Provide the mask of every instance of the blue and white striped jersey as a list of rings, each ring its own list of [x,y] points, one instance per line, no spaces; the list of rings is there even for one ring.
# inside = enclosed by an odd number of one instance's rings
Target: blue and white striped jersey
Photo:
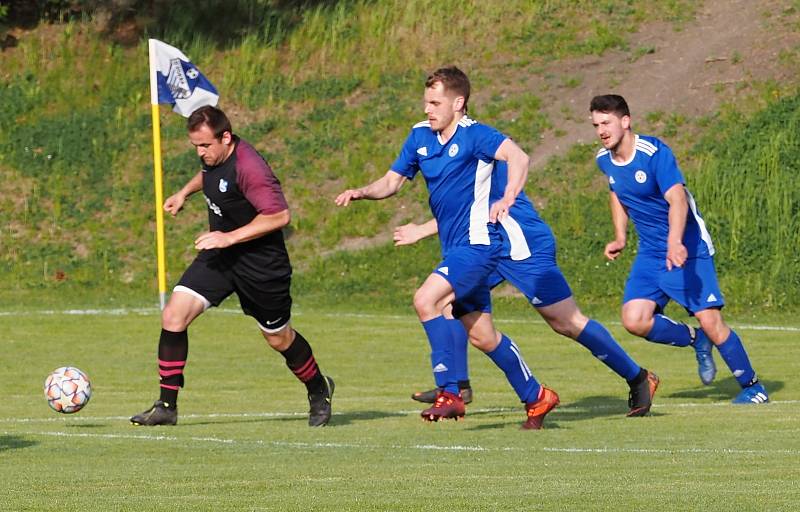
[[[656,137],[636,135],[634,152],[629,161],[620,163],[613,160],[610,151],[603,148],[597,153],[596,162],[601,171],[607,176],[610,190],[614,192],[627,211],[635,226],[639,239],[639,253],[666,257],[669,226],[669,205],[663,195],[675,184],[685,185],[685,181],[670,148]],[[714,255],[713,243],[691,193],[686,189],[689,210],[683,240],[690,257]]]
[[[492,184],[492,175],[496,164],[494,156],[498,148],[507,137],[495,129],[464,116],[459,122],[455,132],[448,142],[443,142],[439,133],[432,130],[428,121],[420,122],[414,126],[391,170],[411,180],[420,170],[428,187],[430,208],[438,224],[439,234],[443,254],[447,254],[452,247],[468,245],[489,245],[501,242],[496,227],[489,223],[490,195]]]

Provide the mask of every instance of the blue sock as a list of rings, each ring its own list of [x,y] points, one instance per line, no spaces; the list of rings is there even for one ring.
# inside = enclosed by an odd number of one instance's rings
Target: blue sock
[[[638,375],[641,369],[615,340],[609,332],[602,324],[590,319],[583,330],[576,339],[579,343],[591,351],[592,355],[599,359],[612,370],[627,381],[632,380]]]
[[[654,323],[652,329],[645,337],[648,341],[682,347],[690,345],[692,340],[689,327],[685,324],[676,322],[669,318],[657,313],[654,317]]]
[[[453,342],[450,327],[447,320],[442,316],[440,316],[422,323],[431,347],[431,365],[436,386],[457,395],[459,391],[456,379],[452,377],[451,369],[453,365]]]
[[[501,341],[493,351],[486,353],[490,358],[505,374],[507,379],[522,402],[525,403],[535,402],[538,397],[540,386],[523,359],[519,349],[507,336],[502,335]]]
[[[743,388],[753,385],[757,380],[755,372],[751,365],[749,358],[737,334],[732,329],[726,341],[717,346],[718,351],[738,382]]]
[[[464,327],[460,320],[454,319],[448,319],[447,322],[450,329],[453,342],[453,351],[452,360],[453,364],[451,368],[452,377],[458,382],[469,381],[469,376],[467,359],[468,341],[468,336]]]

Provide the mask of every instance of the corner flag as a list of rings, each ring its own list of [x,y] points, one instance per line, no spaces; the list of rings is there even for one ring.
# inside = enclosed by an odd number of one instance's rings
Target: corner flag
[[[187,118],[199,107],[207,105],[216,106],[219,96],[216,89],[180,50],[155,39],[149,39],[150,86],[153,141],[155,203],[156,217],[157,275],[161,310],[165,308],[166,300],[165,239],[164,234],[163,193],[160,136],[159,104],[165,103],[174,105],[174,111]]]
[[[202,106],[209,105],[216,106],[219,96],[217,90],[211,83],[190,61],[180,50],[158,40],[150,39],[151,94],[154,103],[174,104],[174,111],[185,117],[189,117],[193,111]]]

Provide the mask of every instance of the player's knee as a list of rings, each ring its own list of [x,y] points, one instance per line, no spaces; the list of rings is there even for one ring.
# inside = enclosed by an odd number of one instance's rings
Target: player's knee
[[[262,331],[262,333],[268,345],[273,349],[277,351],[282,352],[289,348],[294,339],[294,331],[290,326],[277,332],[269,333]]]
[[[169,331],[176,332],[181,332],[187,329],[190,322],[187,315],[178,309],[167,305],[162,313],[162,328]]]
[[[633,317],[623,316],[622,320],[623,326],[628,332],[636,336],[643,337],[649,333],[650,327],[647,322],[637,317]]]
[[[414,308],[420,318],[426,318],[436,316],[441,313],[441,309],[437,311],[436,302],[424,290],[420,289],[415,293],[413,301]]]

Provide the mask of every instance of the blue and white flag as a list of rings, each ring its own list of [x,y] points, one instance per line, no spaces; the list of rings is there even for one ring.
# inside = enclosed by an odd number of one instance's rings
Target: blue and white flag
[[[149,46],[151,82],[151,104],[174,104],[174,111],[185,117],[189,117],[193,111],[202,106],[209,105],[216,105],[219,97],[217,90],[211,83],[190,61],[179,49],[154,39],[149,39]]]

